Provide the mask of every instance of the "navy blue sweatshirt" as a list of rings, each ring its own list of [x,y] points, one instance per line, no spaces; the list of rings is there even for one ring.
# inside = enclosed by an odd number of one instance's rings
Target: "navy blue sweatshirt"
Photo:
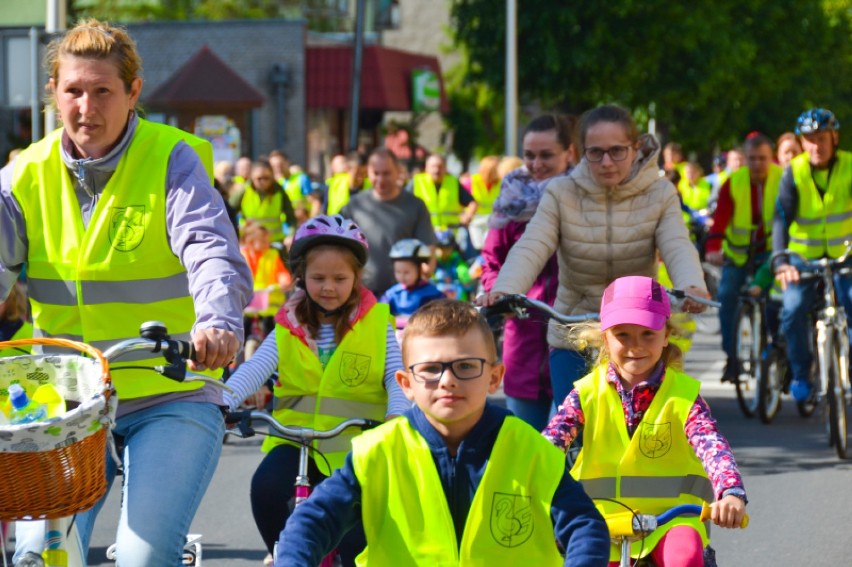
[[[301,567],[318,564],[325,555],[337,546],[340,540],[361,518],[361,488],[355,474],[350,453],[347,457],[344,466],[319,485],[309,499],[294,511],[280,536],[276,567]],[[505,417],[512,414],[506,410],[489,404],[478,422],[459,446],[456,457],[452,457],[445,442],[416,405],[403,415],[424,438],[430,448],[454,522],[457,538],[460,543],[471,502],[482,478],[494,444]],[[564,565],[575,567],[608,566],[610,542],[606,524],[579,483],[571,477],[567,468],[554,495],[551,510],[555,539],[566,552]],[[422,496],[412,487],[412,506]]]

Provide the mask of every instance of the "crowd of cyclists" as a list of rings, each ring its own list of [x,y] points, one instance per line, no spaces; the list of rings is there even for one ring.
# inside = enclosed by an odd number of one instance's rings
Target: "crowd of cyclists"
[[[828,109],[807,109],[776,142],[756,131],[716,158],[708,175],[673,142],[661,148],[654,136],[640,133],[629,112],[613,104],[591,109],[579,118],[548,113],[532,120],[523,131],[523,156],[486,156],[472,173],[453,176],[441,154],[430,155],[419,169],[410,170],[385,148],[333,157],[327,180],[312,179],[282,151],[213,164],[210,144],[183,131],[149,122],[135,112],[143,81],[134,42],[123,29],[87,19],[53,42],[48,51],[49,89],[64,127],[10,158],[0,179],[0,340],[32,336],[73,338],[103,348],[135,335],[142,320],[162,319],[174,336],[193,341],[199,357],[193,368],[217,377],[224,370],[234,393],[154,379],[133,366],[114,374],[120,402],[115,431],[124,441],[123,505],[116,539],[121,565],[173,565],[221,452],[222,412],[247,404],[268,408],[279,422],[325,429],[351,416],[392,422],[359,440],[349,435],[317,444],[310,474],[320,484],[314,504],[291,512],[288,492],[297,474],[298,449],[291,442],[264,442],[265,456],[251,481],[252,513],[270,557],[279,542],[279,565],[304,565],[338,546],[344,566],[368,549],[372,565],[409,553],[413,565],[435,560],[441,553],[499,559],[500,548],[467,531],[491,515],[480,491],[505,485],[486,465],[520,448],[501,441],[505,431],[531,458],[505,467],[505,474],[556,476],[530,481],[549,493],[529,511],[529,519],[553,524],[555,537],[533,537],[533,555],[546,564],[603,565],[615,560],[601,517],[613,512],[611,505],[582,498],[615,498],[652,511],[681,502],[714,501],[713,522],[726,527],[740,527],[748,498],[729,445],[717,428],[695,380],[682,373],[681,330],[658,275],[697,298],[710,298],[700,258],[722,267],[718,291],[721,342],[728,359],[721,380],[738,380],[733,318],[742,288],[783,298],[779,319],[793,376],[790,392],[799,402],[813,397],[809,325],[815,283],[799,279],[798,253],[808,259],[841,256],[852,233],[852,154],[839,150],[839,120]],[[472,302],[487,308],[511,293],[526,294],[568,314],[601,313],[595,329],[566,329],[540,318],[505,320],[500,347]],[[660,566],[713,564],[706,527],[695,519],[670,524],[632,553],[651,556]],[[449,509],[424,505],[421,516],[402,503],[398,487],[381,494],[365,485],[366,474],[416,481],[433,459],[440,477],[426,479],[444,491]],[[15,562],[37,565],[44,530],[38,522],[18,523]],[[415,523],[449,511],[458,547],[430,538],[414,546]],[[666,497],[649,488],[652,477],[699,477],[703,481]],[[178,445],[190,467],[166,487],[159,474]],[[642,468],[648,438],[669,448],[656,468]],[[550,450],[567,448],[580,437],[583,458],[571,468]],[[845,312],[852,310],[852,275],[836,276]],[[77,520],[86,549],[99,506]],[[601,480],[638,479],[634,493],[612,489]],[[495,409],[484,397],[502,386],[508,411]],[[157,503],[165,499],[186,514],[164,520]],[[681,427],[668,432],[668,442],[653,426],[666,420]],[[689,231],[697,218],[707,235],[698,242]],[[682,311],[695,314],[704,306],[688,298]],[[395,535],[384,525],[390,517],[406,527]],[[405,460],[405,467],[383,468],[382,458]],[[451,473],[458,458],[468,467],[458,480]]]

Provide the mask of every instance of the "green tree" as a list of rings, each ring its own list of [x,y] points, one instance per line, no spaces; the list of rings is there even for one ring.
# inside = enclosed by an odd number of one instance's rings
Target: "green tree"
[[[723,0],[711,3],[680,3],[667,0],[612,0],[608,2],[525,0],[518,10],[519,93],[523,103],[536,102],[545,107],[577,112],[605,102],[617,102],[646,115],[651,107],[662,134],[681,142],[688,150],[705,151],[717,144],[724,146],[739,141],[749,130],[760,129],[773,136],[791,127],[800,111],[814,103],[829,107],[842,116],[852,116],[852,59],[849,48],[851,18],[848,0],[775,0]],[[453,0],[451,12],[454,41],[470,55],[464,84],[484,83],[498,92],[504,89],[505,19],[504,3],[493,0]]]

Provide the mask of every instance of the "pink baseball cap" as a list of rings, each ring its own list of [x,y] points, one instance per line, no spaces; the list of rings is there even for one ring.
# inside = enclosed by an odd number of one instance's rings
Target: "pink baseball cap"
[[[600,314],[602,331],[619,324],[636,324],[654,330],[662,330],[671,314],[671,307],[669,297],[665,290],[657,281],[645,276],[627,276],[615,280],[605,289],[602,300]]]

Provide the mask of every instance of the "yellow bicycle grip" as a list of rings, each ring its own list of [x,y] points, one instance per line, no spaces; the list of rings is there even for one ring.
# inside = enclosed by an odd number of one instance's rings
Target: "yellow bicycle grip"
[[[711,519],[712,511],[711,505],[706,502],[702,503],[702,510],[699,518],[702,522],[707,521]],[[740,528],[743,529],[747,527],[749,523],[749,518],[748,514],[744,514],[741,524]]]

